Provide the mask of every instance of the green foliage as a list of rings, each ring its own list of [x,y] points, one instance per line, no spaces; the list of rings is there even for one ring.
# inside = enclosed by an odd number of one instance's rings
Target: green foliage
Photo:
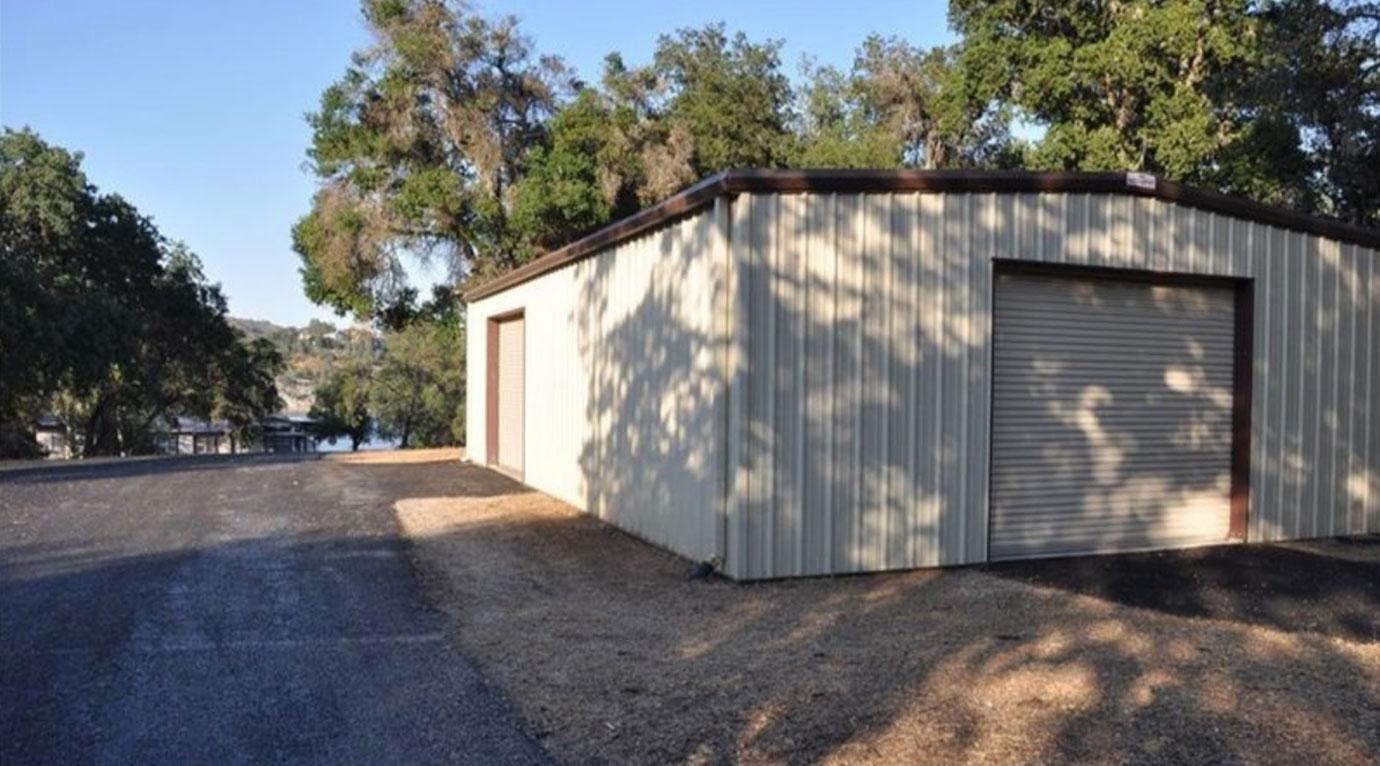
[[[1025,161],[1032,167],[1089,170],[1146,170],[1189,181],[1211,182],[1217,156],[1243,134],[1232,85],[1232,75],[1253,65],[1258,53],[1259,28],[1247,0],[1167,0],[1163,2],[1067,3],[1045,0],[955,0],[951,5],[951,22],[964,35],[962,61],[968,86],[976,98],[1010,105],[1046,129],[1044,137],[1030,148]]]
[[[282,403],[277,391],[276,380],[284,365],[283,358],[271,341],[263,338],[230,346],[217,368],[212,390],[215,394],[211,409],[211,417],[229,423],[236,438],[243,443],[253,438],[255,427],[265,416],[278,410]]]
[[[831,67],[807,69],[806,82],[799,97],[802,105],[802,138],[796,164],[808,168],[890,168],[902,166],[904,153],[900,137],[888,131],[867,113],[860,102],[856,78]]]
[[[549,143],[532,149],[527,161],[527,172],[518,190],[513,217],[513,227],[524,233],[528,244],[540,250],[553,249],[616,218],[634,212],[636,203],[623,180],[628,171],[618,172],[624,161],[615,129],[613,111],[596,91],[584,88],[575,100],[560,110],[551,122]]]
[[[464,364],[463,329],[456,323],[427,318],[414,322],[387,337],[385,357],[373,381],[371,405],[381,436],[398,439],[400,448],[448,445],[463,442]]]
[[[372,381],[372,371],[366,363],[352,363],[334,371],[315,391],[314,402],[309,414],[316,420],[314,431],[318,438],[328,440],[333,445],[338,438],[349,438],[353,452],[374,433],[374,422],[369,410],[369,404]]]
[[[209,416],[221,404],[241,422],[276,407],[270,356],[242,346],[240,336],[226,321],[224,299],[218,286],[207,283],[197,258],[183,244],[165,241],[149,220],[118,196],[99,194],[80,170],[80,156],[49,145],[32,132],[5,130],[0,136],[0,315],[0,370],[0,455],[32,455],[32,423],[45,411],[58,410],[76,435],[79,454],[127,454],[151,449],[155,422],[174,414]]]
[[[696,177],[731,168],[780,166],[788,160],[791,137],[788,130],[793,96],[790,82],[781,70],[779,55],[782,42],[777,39],[755,44],[740,32],[730,37],[721,23],[698,29],[681,29],[674,35],[659,38],[652,65],[659,87],[670,96],[663,106],[664,116],[672,130],[682,129],[691,139],[690,168]]]
[[[491,275],[520,263],[530,252],[510,221],[516,190],[529,151],[543,142],[564,71],[558,60],[536,58],[511,17],[491,22],[471,14],[463,5],[435,0],[366,0],[362,10],[375,42],[357,54],[343,78],[323,92],[319,109],[307,118],[314,132],[309,161],[322,184],[310,211],[293,229],[293,244],[303,261],[302,274],[309,298],[366,319],[407,298],[402,256],[444,257],[455,274]]]
[[[1093,3],[1011,0],[954,0],[950,18],[964,37],[960,62],[972,98],[1010,107],[1045,131],[1028,149],[1023,162],[1033,168],[1143,170],[1307,212],[1321,212],[1360,223],[1380,223],[1380,4],[1372,2],[1309,0],[1167,0],[1160,2]]]
[[[1352,222],[1373,225],[1380,224],[1380,2],[1325,2],[1321,0],[1280,0],[1266,3],[1262,12],[1264,64],[1249,80],[1258,114],[1255,124],[1268,126],[1256,143],[1255,164],[1237,173],[1248,180],[1234,185],[1251,196],[1303,209],[1314,209]],[[1259,178],[1269,179],[1264,189],[1249,184]]]
[[[794,93],[779,64],[780,41],[752,42],[742,32],[729,36],[722,24],[684,30],[659,38],[651,64],[630,69],[616,52],[606,57],[603,90],[611,118],[608,122],[617,161],[604,166],[610,173],[603,186],[607,198],[624,199],[634,196],[641,205],[655,202],[710,174],[735,167],[777,167],[789,164],[797,146],[792,130]]]
[[[905,167],[939,168],[1005,164],[1003,153],[1010,147],[1006,111],[970,99],[964,70],[957,66],[956,48],[918,49],[899,39],[872,35],[862,43],[848,75],[830,67],[809,70],[801,98],[804,104],[803,145],[797,164],[807,167],[847,167],[870,168]]]

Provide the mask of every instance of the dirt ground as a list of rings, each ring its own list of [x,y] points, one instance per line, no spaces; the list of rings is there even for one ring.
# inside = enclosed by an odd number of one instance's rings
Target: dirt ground
[[[451,636],[505,692],[534,736],[560,761],[572,763],[1191,763],[1368,764],[1380,761],[1380,539],[1247,547],[745,585],[720,580],[686,581],[689,564],[484,469],[451,463],[444,470],[398,465],[380,473],[432,596],[451,619]]]

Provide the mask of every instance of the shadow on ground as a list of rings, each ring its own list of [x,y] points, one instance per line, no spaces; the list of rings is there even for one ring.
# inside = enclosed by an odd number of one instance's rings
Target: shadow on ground
[[[1220,546],[1179,551],[1018,562],[990,565],[986,572],[1016,581],[1095,597],[1120,604],[1169,614],[1259,625],[1286,632],[1312,632],[1360,642],[1380,642],[1380,535],[1312,543],[1309,550],[1273,545]],[[1348,557],[1349,549],[1360,549],[1375,557],[1368,561]]]
[[[746,585],[684,579],[690,564],[476,466],[421,472],[386,466],[362,468],[390,497],[433,598],[451,617],[453,639],[505,688],[533,732],[560,759],[578,763],[759,762],[909,763],[1373,763],[1380,755],[1380,644],[1373,639],[1380,540],[1309,551],[1251,547]]]

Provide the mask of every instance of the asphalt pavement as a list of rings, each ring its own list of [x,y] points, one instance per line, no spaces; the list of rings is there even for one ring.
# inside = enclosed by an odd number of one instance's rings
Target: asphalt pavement
[[[358,466],[307,458],[217,456],[14,468],[0,471],[0,764],[527,764],[548,762],[542,750],[520,731],[501,697],[446,638],[444,616],[428,608],[395,526],[391,501]]]

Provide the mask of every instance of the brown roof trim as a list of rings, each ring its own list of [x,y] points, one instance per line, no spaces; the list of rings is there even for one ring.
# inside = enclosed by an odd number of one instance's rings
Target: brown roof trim
[[[1116,193],[1152,197],[1248,220],[1380,250],[1380,230],[1299,213],[1154,177],[1149,174],[959,170],[804,170],[748,169],[727,171],[709,177],[665,200],[463,293],[466,302],[488,297],[574,262],[702,208],[720,195],[750,192],[810,192],[833,193],[894,192],[1017,193],[1021,192]]]

